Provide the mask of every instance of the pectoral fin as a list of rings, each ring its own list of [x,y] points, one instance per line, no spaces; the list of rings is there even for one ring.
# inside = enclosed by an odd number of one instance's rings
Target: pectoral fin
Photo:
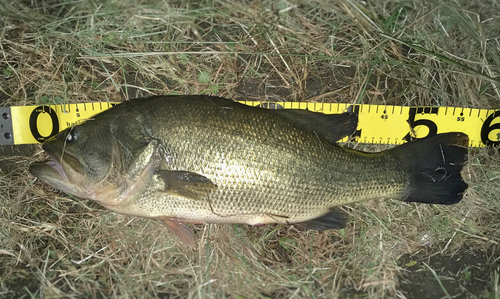
[[[344,212],[339,208],[332,208],[325,214],[317,218],[312,219],[308,221],[299,223],[294,223],[293,225],[300,228],[305,229],[312,229],[320,231],[320,232],[325,230],[332,229],[341,229],[346,227],[349,221],[349,217],[348,213]]]
[[[183,243],[192,248],[195,246],[194,238],[193,237],[192,230],[186,225],[182,223],[173,220],[167,219],[157,218],[168,228],[169,232],[177,236]]]
[[[208,193],[217,189],[217,187],[211,180],[204,176],[193,172],[185,171],[169,171],[161,170],[156,173],[165,183],[165,188],[164,190],[167,194],[175,196],[183,197],[194,200],[202,200],[206,197]]]

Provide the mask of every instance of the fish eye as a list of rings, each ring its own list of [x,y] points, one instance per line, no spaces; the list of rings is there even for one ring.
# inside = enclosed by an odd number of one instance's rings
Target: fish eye
[[[66,142],[72,142],[77,140],[79,135],[77,130],[75,128],[71,128],[69,131],[69,132],[66,137]]]

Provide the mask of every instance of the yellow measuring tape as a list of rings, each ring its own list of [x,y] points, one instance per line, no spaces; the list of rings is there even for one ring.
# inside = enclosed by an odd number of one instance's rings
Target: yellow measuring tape
[[[358,126],[356,134],[356,141],[362,143],[387,144],[401,144],[413,138],[422,138],[433,134],[456,131],[468,134],[470,139],[469,147],[500,146],[500,109],[479,109],[448,107],[413,107],[361,104],[361,105],[329,103],[283,102],[264,102],[242,101],[243,104],[273,109],[302,109],[329,114],[335,114],[349,111],[358,114]],[[79,123],[101,112],[110,108],[118,103],[95,102],[74,104],[33,106],[17,106],[0,108],[0,145],[9,145],[28,144],[42,142],[68,127]]]

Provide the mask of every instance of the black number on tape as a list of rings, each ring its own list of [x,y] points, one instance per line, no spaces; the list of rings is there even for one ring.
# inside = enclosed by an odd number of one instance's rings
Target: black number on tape
[[[487,146],[496,146],[500,145],[500,131],[497,135],[497,140],[495,141],[489,139],[489,135],[491,131],[496,130],[500,130],[500,123],[498,123],[491,125],[492,122],[495,118],[500,117],[500,110],[497,110],[488,117],[483,124],[482,128],[481,129],[481,139],[483,143]]]
[[[408,122],[412,130],[418,126],[426,126],[429,130],[429,134],[424,137],[433,136],[437,134],[437,125],[433,121],[424,119],[420,119],[415,122],[415,118],[417,113],[428,114],[438,114],[438,107],[411,107],[409,113],[409,117]],[[409,133],[402,138],[408,142],[412,140],[412,135]]]
[[[32,112],[30,116],[29,123],[30,129],[33,136],[37,141],[42,142],[57,134],[59,131],[59,121],[56,113],[53,109],[48,106],[37,106]],[[51,119],[52,123],[52,131],[49,136],[42,136],[39,131],[37,126],[37,122],[38,116],[42,113],[48,113]]]

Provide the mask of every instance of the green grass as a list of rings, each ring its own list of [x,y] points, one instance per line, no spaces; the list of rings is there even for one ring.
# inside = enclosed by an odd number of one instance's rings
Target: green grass
[[[355,1],[178,1],[3,1],[0,6],[0,91],[6,95],[3,105],[116,101],[157,94],[214,94],[235,99],[333,102],[401,105],[436,105],[481,108],[500,108],[499,4],[494,0],[471,3],[467,1],[370,1],[368,6]],[[194,225],[199,247],[193,250],[185,248],[156,221],[114,214],[94,203],[62,194],[33,179],[26,170],[31,161],[43,159],[38,146],[35,154],[2,155],[0,163],[0,297],[51,298],[157,298],[334,298],[359,297],[380,298],[400,296],[403,267],[398,261],[402,255],[421,253],[459,256],[463,247],[488,250],[497,255],[492,260],[491,279],[482,286],[486,298],[499,297],[498,265],[500,220],[500,155],[496,149],[473,149],[463,175],[470,187],[462,203],[448,207],[405,204],[394,201],[373,201],[350,206],[352,218],[348,227],[340,231],[302,232],[287,226],[252,227],[239,225]]]

